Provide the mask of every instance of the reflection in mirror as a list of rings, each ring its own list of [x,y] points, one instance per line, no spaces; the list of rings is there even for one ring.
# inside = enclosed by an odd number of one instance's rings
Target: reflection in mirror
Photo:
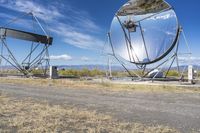
[[[142,15],[152,13],[156,13],[166,9],[170,8],[169,3],[168,5],[165,1],[161,0],[131,0],[126,4],[118,11],[117,15],[119,16],[136,15]]]
[[[178,23],[176,15],[174,10],[170,9],[160,12],[161,10],[169,8],[169,5],[162,0],[150,0],[145,3],[145,0],[131,0],[120,9],[118,13],[114,18],[112,22],[111,29],[111,39],[114,51],[118,55],[130,62],[138,64],[149,64],[161,59],[168,53],[169,53],[174,46],[178,36]]]

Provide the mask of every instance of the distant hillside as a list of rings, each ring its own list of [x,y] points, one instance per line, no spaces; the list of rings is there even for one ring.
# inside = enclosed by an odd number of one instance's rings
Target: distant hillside
[[[103,71],[108,70],[108,66],[104,65],[62,65],[58,66],[59,71],[61,69],[71,69],[80,70],[86,68],[90,70],[97,69],[101,70]],[[0,71],[1,69],[6,70],[15,70],[15,68],[11,66],[0,66]],[[112,70],[115,71],[122,71],[124,70],[123,67],[119,66],[112,66]]]
[[[183,65],[185,66],[180,66],[179,68],[181,71],[186,70],[188,69],[188,65]],[[200,66],[196,65],[193,65],[193,68],[196,70],[200,70]],[[177,67],[172,67],[171,70],[177,70]]]
[[[62,65],[58,66],[58,68],[59,70],[64,69],[71,69],[80,70],[86,68],[90,70],[96,69],[104,71],[108,70],[108,66],[106,65]],[[112,66],[112,71],[125,71],[123,67],[121,66]],[[15,68],[11,66],[0,66],[0,71],[1,69],[6,70],[15,70]],[[181,71],[185,69],[186,71],[188,68],[188,66],[186,65],[184,66],[180,66],[180,69]],[[196,65],[192,66],[195,68],[193,69],[200,70],[200,66]],[[177,67],[172,67],[171,70],[177,70]],[[134,64],[132,70],[136,70],[138,69],[134,69]],[[169,68],[164,68],[167,69]]]
[[[73,69],[80,70],[86,68],[90,70],[96,69],[103,70],[103,71],[108,70],[108,66],[104,65],[62,65],[57,67],[59,68],[57,69]],[[112,70],[115,71],[123,71],[124,70],[123,67],[119,66],[112,66]]]
[[[0,71],[1,69],[6,70],[14,70],[16,69],[12,66],[0,66]]]

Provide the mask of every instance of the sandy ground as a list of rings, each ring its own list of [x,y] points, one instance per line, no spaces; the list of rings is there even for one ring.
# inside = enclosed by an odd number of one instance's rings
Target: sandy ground
[[[90,110],[96,110],[97,112],[110,115],[117,119],[121,121],[128,122],[136,122],[145,124],[150,125],[162,125],[177,129],[182,132],[185,133],[195,132],[200,133],[200,93],[181,93],[153,92],[119,91],[112,91],[101,89],[96,90],[92,89],[79,89],[67,88],[45,87],[28,87],[24,85],[20,85],[8,84],[0,83],[0,91],[12,97],[19,99],[29,98],[30,97],[37,101],[46,101],[49,103],[57,105],[67,106],[71,105],[79,108],[86,108]]]

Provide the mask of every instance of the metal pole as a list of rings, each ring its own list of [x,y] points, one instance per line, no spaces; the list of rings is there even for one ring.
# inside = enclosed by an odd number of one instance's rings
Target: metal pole
[[[111,38],[110,33],[108,33],[109,41],[112,49],[113,55],[115,58],[121,65],[128,73],[132,78],[134,77],[131,73],[121,61],[116,57],[113,46]],[[134,73],[137,77],[141,79],[141,77],[135,73]]]
[[[141,22],[139,22],[139,25],[140,29],[143,42],[145,49],[145,50],[148,60],[150,60],[148,52],[146,45],[146,42],[144,36],[143,30],[141,24]]]
[[[45,31],[43,27],[37,18],[33,13],[31,13],[40,27],[48,38],[49,36],[46,31]]]
[[[109,71],[109,78],[112,78],[112,70],[110,58],[108,55],[108,59]]]

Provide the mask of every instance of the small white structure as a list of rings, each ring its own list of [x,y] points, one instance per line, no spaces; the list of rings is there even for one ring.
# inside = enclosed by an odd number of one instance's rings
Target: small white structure
[[[162,72],[157,69],[154,70],[148,74],[148,78],[163,78],[163,72]]]
[[[189,65],[188,68],[188,81],[189,83],[194,84],[194,70],[192,65]]]
[[[50,79],[54,79],[58,78],[57,66],[50,66],[50,72],[49,76],[50,74]]]

